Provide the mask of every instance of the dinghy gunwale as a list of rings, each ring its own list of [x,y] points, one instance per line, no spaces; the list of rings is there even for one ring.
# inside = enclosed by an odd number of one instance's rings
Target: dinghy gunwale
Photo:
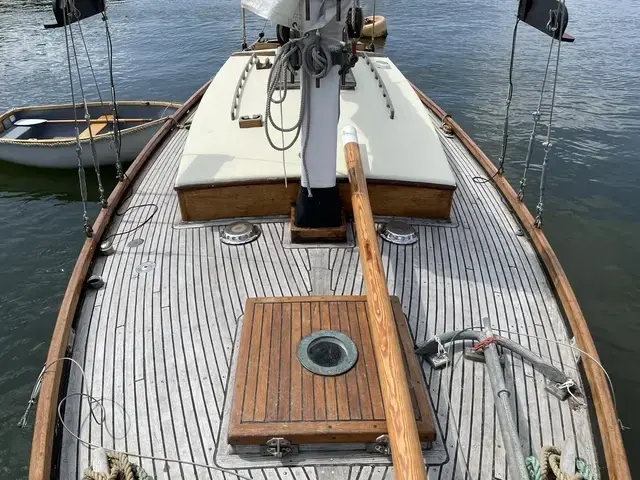
[[[53,147],[75,145],[76,138],[62,139],[7,139],[0,137],[0,145],[41,146]],[[4,130],[1,123],[6,119],[21,112],[63,109],[68,108],[82,108],[84,104],[58,104],[54,105],[35,106],[19,107],[11,109],[0,116],[0,132]],[[151,106],[171,108],[177,110],[183,105],[181,104],[172,102],[154,101],[117,101],[118,106],[135,106],[146,107]],[[129,127],[121,128],[121,135],[131,134],[154,126],[164,122],[171,115],[167,115],[151,121]],[[111,131],[93,136],[94,141],[112,137]],[[95,107],[109,106],[109,104],[102,102],[87,102],[88,108]],[[80,144],[88,144],[90,139],[83,139]],[[79,119],[79,123],[83,125],[84,119]]]
[[[183,120],[203,96],[210,82],[208,81],[171,115],[167,117],[168,121],[163,124],[128,168],[124,180],[117,185],[109,196],[107,208],[101,210],[93,225],[94,236],[86,239],[78,258],[66,289],[57,318],[47,356],[46,365],[50,365],[56,360],[65,356],[72,325],[80,299],[87,273],[102,236],[120,205],[126,197],[126,193],[147,162],[166,140],[179,121]],[[29,480],[46,480],[51,478],[58,404],[62,377],[63,365],[59,362],[52,365],[43,376],[35,419],[29,467]]]

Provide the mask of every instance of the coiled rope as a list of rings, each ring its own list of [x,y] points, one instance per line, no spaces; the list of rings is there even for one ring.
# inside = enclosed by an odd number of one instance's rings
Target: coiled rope
[[[110,471],[108,475],[101,472],[94,471],[91,465],[84,470],[83,480],[153,480],[153,478],[141,467],[131,462],[126,454],[115,452],[106,452],[108,462]]]
[[[308,107],[310,102],[310,79],[318,81],[326,76],[333,65],[329,49],[326,44],[320,41],[320,35],[316,33],[315,42],[305,42],[309,37],[309,33],[305,33],[301,38],[291,39],[281,47],[276,56],[272,67],[270,71],[267,86],[267,98],[265,110],[265,135],[271,147],[278,151],[283,152],[291,148],[299,137],[304,124],[305,133],[309,131],[310,123],[310,116]],[[282,105],[288,94],[288,73],[300,68],[308,75],[300,74],[301,92],[300,107],[297,121],[291,126],[277,125],[272,116],[272,105]],[[312,197],[306,159],[308,135],[304,135],[301,152],[302,174],[306,184],[308,196]],[[283,134],[285,133],[295,132],[293,139],[286,146],[283,137],[282,146],[276,145],[270,134],[270,126]],[[280,95],[276,98],[275,93],[279,89]]]
[[[540,460],[534,456],[527,457],[526,462],[528,472],[530,480],[594,480],[594,477],[587,463],[581,459],[576,459],[575,463],[577,472],[571,473],[564,472],[561,468],[561,456],[562,452],[558,447],[552,446],[545,446],[541,449]]]

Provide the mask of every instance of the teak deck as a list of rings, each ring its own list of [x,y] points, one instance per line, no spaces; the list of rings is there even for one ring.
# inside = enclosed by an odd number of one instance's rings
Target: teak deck
[[[240,331],[238,323],[249,297],[361,295],[365,291],[358,247],[310,246],[292,249],[283,243],[290,219],[260,219],[263,234],[253,243],[237,248],[220,242],[221,225],[180,225],[179,201],[174,192],[174,182],[188,130],[175,128],[136,177],[131,197],[116,187],[126,202],[111,201],[115,212],[133,205],[157,204],[158,210],[152,221],[129,233],[150,214],[151,207],[133,209],[128,216],[114,216],[104,235],[120,233],[115,255],[95,257],[91,273],[103,276],[105,288],[80,294],[81,282],[68,292],[62,314],[75,319],[70,356],[82,365],[87,380],[73,367],[60,395],[86,391],[124,406],[127,416],[109,402],[107,422],[96,423],[85,398],[68,397],[63,415],[67,426],[84,440],[112,449],[199,463],[179,464],[145,458],[139,462],[154,478],[172,478],[220,480],[232,477],[200,465],[222,465],[258,480],[391,480],[395,474],[388,458],[362,452],[302,452],[283,463],[254,454],[230,455],[226,436],[234,379],[231,365]],[[459,139],[438,134],[458,181],[451,222],[412,221],[420,240],[410,247],[380,243],[389,293],[400,298],[415,345],[442,332],[482,325],[482,318],[490,318],[493,328],[563,369],[584,388],[557,296],[534,246],[522,230],[494,183],[476,183],[475,176],[489,176]],[[485,366],[461,358],[462,349],[454,349],[453,369],[433,370],[426,361],[420,362],[438,431],[431,449],[423,452],[430,478],[444,480],[510,478]],[[537,455],[544,444],[568,445],[591,466],[596,478],[601,476],[588,409],[561,402],[546,391],[544,377],[515,354],[505,353],[505,377],[524,453]],[[40,461],[53,443],[34,443],[33,479],[80,479],[95,454],[61,428],[52,459],[55,475]],[[70,337],[59,331],[53,359],[64,355]],[[51,376],[46,375],[42,390],[57,415],[57,402],[52,399]],[[144,262],[155,262],[155,269],[142,274],[135,269]],[[99,244],[98,240],[85,246],[84,259]],[[145,241],[136,248],[127,244],[138,237]],[[107,223],[103,220],[95,230],[101,234]],[[87,261],[77,278],[85,279]],[[441,118],[433,114],[433,121],[440,126]]]
[[[374,353],[365,297],[358,296],[322,297],[248,298],[246,305],[240,345],[229,433],[229,444],[261,444],[274,437],[284,437],[293,443],[371,442],[387,431],[380,384]],[[333,376],[316,375],[303,368],[296,356],[297,346],[302,338],[318,330],[335,330],[344,333],[354,341],[358,351],[358,359],[355,366],[343,375]],[[404,357],[418,429],[422,441],[431,443],[435,438],[435,428],[418,359],[413,352],[414,347],[399,300],[393,296],[392,302],[396,324],[403,347]]]

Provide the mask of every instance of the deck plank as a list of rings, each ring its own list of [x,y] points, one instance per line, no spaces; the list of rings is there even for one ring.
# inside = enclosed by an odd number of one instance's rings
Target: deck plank
[[[226,445],[221,437],[224,409],[229,400],[230,373],[239,320],[248,297],[322,294],[361,295],[364,287],[357,248],[284,248],[282,240],[288,221],[262,222],[262,235],[255,243],[237,248],[220,243],[220,226],[183,229],[173,228],[179,211],[173,183],[188,131],[177,129],[136,182],[129,205],[156,204],[159,209],[151,221],[137,231],[116,237],[117,254],[96,259],[94,270],[106,279],[106,287],[83,298],[72,356],[85,368],[88,392],[108,402],[121,402],[129,419],[108,406],[105,424],[92,420],[86,400],[71,398],[64,413],[68,424],[91,443],[138,453],[212,464],[214,452]],[[519,342],[581,382],[572,349],[561,344],[569,341],[563,318],[538,257],[492,184],[474,182],[473,177],[485,175],[458,140],[439,135],[458,181],[452,225],[418,223],[419,242],[410,247],[380,244],[390,293],[399,296],[413,340],[419,343],[442,331],[480,326],[486,316],[497,333]],[[421,364],[443,436],[435,442],[447,451],[448,463],[429,467],[430,477],[444,479],[464,478],[467,465],[475,479],[508,478],[508,473],[488,379],[482,365],[460,360],[460,346],[453,357],[457,367],[434,372],[425,361]],[[514,355],[506,354],[506,373],[524,454],[537,454],[543,443],[571,444],[592,467],[597,465],[587,410],[553,398],[546,392],[544,377]],[[281,380],[292,386],[270,409],[254,411],[257,418],[308,419],[377,418],[375,392],[364,391],[353,375],[317,381],[296,363],[279,365]],[[271,341],[293,348],[315,320],[318,326],[348,329],[356,342],[369,342],[357,323],[357,314],[342,303],[314,313],[307,302],[293,306],[281,325],[255,324],[254,340],[265,358],[255,365],[242,366],[248,379],[244,402],[255,402],[255,395],[277,396],[278,385],[266,384],[260,368],[276,368],[277,359],[269,357]],[[62,478],[80,478],[91,457],[88,449],[63,432],[60,465]],[[253,478],[315,480],[316,468],[252,468],[248,461],[243,472]],[[360,458],[348,472],[351,480],[390,478],[392,468],[370,465]],[[171,478],[234,478],[202,467],[170,463]],[[108,233],[121,233],[143,222],[150,208],[139,208],[114,220]],[[163,475],[165,462],[145,459],[142,466],[157,477]],[[82,377],[72,369],[66,394],[82,391]],[[334,396],[348,399],[348,405],[314,401],[321,392],[324,399]],[[145,260],[157,264],[152,272],[140,274],[134,269]],[[302,409],[287,409],[287,398],[304,398]],[[133,238],[145,239],[138,249],[126,247]],[[113,438],[113,432],[126,431],[122,439]],[[366,375],[376,375],[370,364]],[[291,331],[290,338],[277,331]]]

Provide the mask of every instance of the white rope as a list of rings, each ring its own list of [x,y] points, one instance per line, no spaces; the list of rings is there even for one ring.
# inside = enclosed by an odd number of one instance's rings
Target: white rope
[[[561,384],[557,385],[559,389],[565,389],[569,395],[573,398],[576,403],[581,406],[586,406],[586,403],[579,399],[574,394],[572,390],[577,386],[575,382],[571,379],[570,379],[565,382]]]
[[[62,407],[67,400],[75,397],[86,398],[89,405],[89,412],[99,426],[103,426],[107,434],[114,440],[124,439],[128,430],[127,425],[128,415],[123,405],[113,400],[109,400],[112,404],[120,407],[125,417],[125,427],[124,436],[118,437],[109,430],[106,421],[106,412],[104,405],[105,397],[99,399],[88,393],[88,381],[84,369],[75,359],[68,357],[61,357],[44,366],[37,379],[27,406],[27,410],[18,424],[23,429],[27,424],[27,418],[29,410],[34,403],[40,390],[44,374],[54,365],[62,361],[69,361],[77,367],[82,378],[81,391],[69,394],[62,398],[58,404],[57,413],[62,426],[69,434],[81,444],[90,449],[96,449],[101,448],[108,451],[115,451],[111,448],[90,442],[83,439],[70,428],[64,420],[64,416],[62,412]],[[219,467],[207,463],[150,455],[118,450],[117,452],[133,457],[161,462],[176,463],[210,469],[234,476],[244,480],[255,480],[236,472]],[[96,406],[101,414],[96,416]]]
[[[603,372],[607,380],[612,397],[615,411],[616,411],[617,420],[622,430],[628,430],[629,427],[624,426],[617,412],[617,401],[613,384],[609,374],[602,364],[594,357],[592,355],[576,346],[566,342],[550,339],[549,338],[535,335],[522,333],[516,331],[494,328],[495,331],[539,339],[548,342],[554,343],[558,345],[564,346],[587,357],[597,365]],[[473,329],[477,329],[479,327],[472,327]]]

